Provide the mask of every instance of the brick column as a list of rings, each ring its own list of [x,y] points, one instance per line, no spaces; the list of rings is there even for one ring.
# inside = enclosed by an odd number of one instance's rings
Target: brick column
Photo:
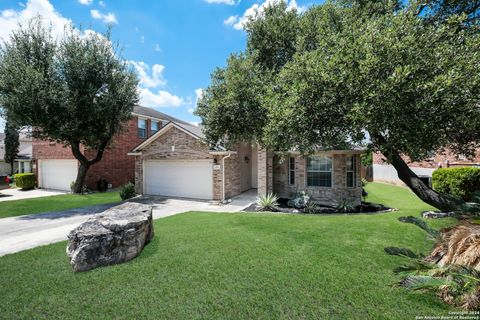
[[[271,153],[265,149],[261,149],[259,146],[258,151],[258,195],[264,195],[272,192],[273,188],[273,158]]]

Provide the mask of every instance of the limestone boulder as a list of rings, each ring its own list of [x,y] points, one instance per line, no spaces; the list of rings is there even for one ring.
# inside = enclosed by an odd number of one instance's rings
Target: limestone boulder
[[[68,236],[67,253],[72,267],[75,272],[86,271],[101,266],[123,263],[134,258],[143,250],[144,246],[150,242],[154,235],[152,219],[152,207],[148,205],[128,202],[111,208],[91,218],[70,232]]]

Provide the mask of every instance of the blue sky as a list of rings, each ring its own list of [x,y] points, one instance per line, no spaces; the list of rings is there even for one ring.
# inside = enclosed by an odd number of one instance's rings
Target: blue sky
[[[229,53],[242,51],[245,47],[246,35],[242,28],[243,19],[256,10],[262,10],[262,6],[278,0],[146,0],[139,1],[128,0],[22,0],[0,0],[0,37],[6,38],[11,30],[16,27],[17,23],[40,13],[45,21],[52,24],[54,32],[61,34],[64,24],[70,22],[77,26],[82,25],[86,28],[99,32],[104,32],[109,24],[113,26],[112,39],[118,41],[123,50],[123,56],[138,72],[141,82],[139,88],[143,104],[191,122],[196,122],[200,120],[192,114],[197,97],[209,83],[210,73],[218,66],[224,66]],[[301,11],[313,4],[323,2],[319,0],[289,0],[289,7],[295,7]]]

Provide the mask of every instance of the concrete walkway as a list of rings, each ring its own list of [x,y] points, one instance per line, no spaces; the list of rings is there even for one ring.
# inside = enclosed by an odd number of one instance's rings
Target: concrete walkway
[[[100,213],[109,208],[118,204],[112,204],[100,205],[83,208],[14,217],[0,219],[0,256],[60,241],[66,240],[69,232],[80,224],[96,214]],[[256,190],[250,190],[232,199],[231,203],[220,205],[211,204],[206,201],[200,201],[185,199],[169,199],[149,196],[137,198],[131,201],[149,204],[153,205],[153,218],[158,219],[189,211],[230,212],[235,212],[240,211],[249,206],[255,199],[257,194]]]
[[[68,192],[56,190],[42,189],[35,189],[31,190],[23,191],[19,189],[4,189],[0,191],[0,202],[4,201],[19,200],[32,198],[36,198],[50,196],[66,194]]]

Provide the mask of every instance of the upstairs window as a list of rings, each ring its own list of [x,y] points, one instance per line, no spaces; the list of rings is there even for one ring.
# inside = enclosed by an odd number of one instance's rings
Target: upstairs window
[[[289,157],[289,183],[290,185],[294,185],[295,183],[295,158],[293,157]]]
[[[151,135],[154,135],[157,131],[158,133],[159,127],[159,122],[157,121],[153,121],[152,119],[151,124]]]
[[[332,157],[322,156],[324,157],[311,157],[307,158],[307,186],[324,187],[332,187]]]
[[[146,138],[147,136],[147,120],[143,119],[138,119],[138,137],[142,138]]]
[[[354,155],[352,156],[347,157],[346,167],[347,183],[347,187],[352,188],[356,187],[356,158]]]

